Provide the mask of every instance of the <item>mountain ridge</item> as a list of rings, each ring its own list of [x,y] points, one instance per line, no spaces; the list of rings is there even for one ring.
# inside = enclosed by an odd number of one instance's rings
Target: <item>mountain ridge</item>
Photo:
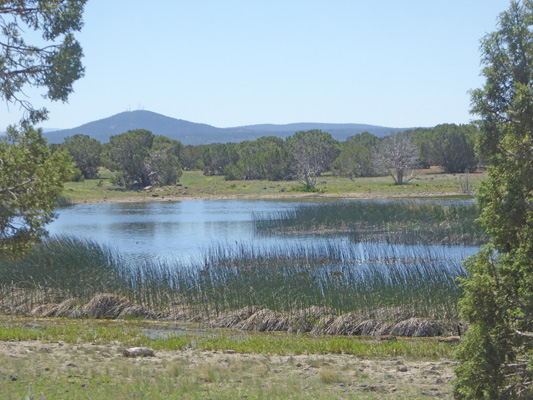
[[[291,135],[300,130],[320,129],[328,132],[336,139],[342,141],[353,135],[366,131],[380,137],[413,128],[394,128],[365,124],[357,124],[313,123],[309,122],[285,124],[261,124],[222,128],[215,127],[207,124],[197,123],[170,117],[150,111],[142,110],[127,111],[81,125],[75,128],[45,132],[44,135],[50,143],[62,143],[65,137],[77,134],[84,134],[94,138],[103,143],[108,142],[110,137],[135,129],[146,129],[157,135],[163,135],[181,142],[186,145],[192,145],[216,143],[239,142],[245,140],[253,140],[265,136],[276,136],[284,138]]]

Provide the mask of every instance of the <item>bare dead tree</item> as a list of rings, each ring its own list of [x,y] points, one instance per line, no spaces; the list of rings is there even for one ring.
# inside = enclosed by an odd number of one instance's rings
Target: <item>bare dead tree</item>
[[[394,180],[396,185],[402,185],[408,182],[414,178],[414,169],[419,165],[419,152],[418,148],[406,135],[398,134],[393,134],[383,139],[376,152],[374,158],[374,165],[377,171],[389,173]]]
[[[324,170],[328,169],[339,153],[338,143],[333,139],[329,133],[318,130],[298,131],[292,136],[287,139],[288,146],[295,161],[294,170],[297,179],[309,189],[316,184],[317,179]]]

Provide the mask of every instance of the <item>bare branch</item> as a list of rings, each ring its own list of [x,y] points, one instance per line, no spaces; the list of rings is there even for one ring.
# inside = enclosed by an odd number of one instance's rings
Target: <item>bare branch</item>
[[[11,192],[21,187],[25,186],[35,181],[34,177],[30,179],[22,183],[12,187],[8,188],[0,189],[0,194],[5,193],[9,193],[15,197],[16,198],[17,198],[15,194]]]

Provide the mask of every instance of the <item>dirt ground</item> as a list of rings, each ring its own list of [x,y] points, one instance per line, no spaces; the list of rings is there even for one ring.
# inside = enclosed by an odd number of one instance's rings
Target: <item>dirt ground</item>
[[[232,398],[232,393],[239,398],[305,398],[418,399],[430,398],[449,399],[451,395],[454,362],[450,360],[413,360],[401,358],[376,359],[334,354],[280,356],[260,354],[239,354],[232,351],[218,352],[189,349],[177,351],[156,351],[154,357],[128,358],[124,356],[123,349],[117,345],[71,344],[59,342],[51,343],[36,341],[9,341],[0,343],[0,399],[18,398],[15,393],[27,393],[33,389],[28,386],[33,382],[35,392],[39,389],[39,396],[26,398],[48,399],[60,398],[105,398],[113,393],[96,396],[104,389],[101,385],[110,385],[119,388],[121,384],[131,385],[133,380],[149,380],[155,389],[161,383],[157,379],[180,380],[182,388],[185,377],[196,384],[176,398]],[[46,386],[42,379],[53,380],[55,386],[64,385],[69,386],[63,396]],[[289,389],[290,397],[279,391],[282,386]],[[258,385],[265,397],[257,395]],[[77,390],[83,391],[84,395],[77,397]],[[205,397],[204,392],[209,392],[211,396]],[[95,386],[95,376],[100,384]],[[95,395],[90,395],[92,386]],[[277,386],[276,392],[269,392]],[[152,398],[140,396],[131,398]]]

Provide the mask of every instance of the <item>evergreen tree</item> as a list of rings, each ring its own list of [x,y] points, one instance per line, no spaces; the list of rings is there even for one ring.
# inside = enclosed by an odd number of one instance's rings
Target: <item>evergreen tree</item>
[[[47,99],[66,101],[73,89],[72,84],[83,75],[84,71],[81,61],[83,53],[80,45],[74,37],[74,32],[79,31],[83,25],[82,14],[86,0],[2,0],[0,6],[0,98],[9,103],[14,103],[26,110],[26,120],[35,123],[46,118],[47,113],[45,109],[36,110],[29,100],[25,100],[24,89],[28,87],[45,88]],[[31,34],[32,30],[41,36]],[[33,43],[28,42],[29,38]]]
[[[53,219],[53,210],[71,166],[68,155],[63,152],[55,152],[52,156],[40,130],[34,129],[28,125],[46,119],[47,111],[43,109],[35,109],[23,92],[30,87],[44,89],[46,98],[53,101],[66,101],[73,89],[72,84],[83,75],[84,69],[81,63],[82,49],[73,36],[83,26],[82,13],[86,0],[1,0],[0,5],[0,100],[20,106],[25,112],[20,128],[9,127],[6,139],[0,139],[0,254],[17,255],[26,250],[45,233],[44,226]]]
[[[102,146],[99,141],[86,135],[77,134],[73,136],[65,138],[64,142],[60,147],[68,152],[76,166],[81,172],[84,178],[89,179],[97,178],[99,168],[101,165],[101,160]]]
[[[340,143],[340,153],[333,164],[333,168],[339,176],[349,177],[351,179],[358,177],[364,177],[375,176],[376,172],[374,168],[372,159],[376,149],[379,139],[374,135],[366,131],[350,137],[344,142]]]
[[[461,302],[462,315],[471,325],[458,352],[459,362],[454,395],[459,399],[484,399],[533,398],[533,132],[533,0],[512,1],[509,9],[500,15],[498,30],[482,39],[482,58],[485,86],[472,92],[473,112],[481,117],[477,146],[480,155],[488,162],[488,177],[478,192],[478,201],[481,208],[481,221],[491,238],[490,244],[466,262],[468,276],[462,282],[464,296]]]
[[[115,183],[128,187],[139,186],[169,185],[175,183],[182,174],[177,155],[182,147],[180,142],[161,136],[154,136],[149,130],[137,129],[110,137],[110,142],[105,145],[105,164],[110,170],[119,172],[115,177]]]
[[[330,168],[340,151],[338,143],[329,133],[318,130],[309,130],[307,131],[297,131],[294,135],[287,138],[286,141],[288,148],[294,159],[293,169],[295,175],[300,183],[304,184],[308,190],[314,186],[321,173]]]
[[[21,131],[13,127],[8,128],[6,139],[0,141],[0,255],[12,256],[21,254],[45,234],[44,226],[53,219],[53,211],[56,205],[56,201],[63,189],[63,182],[71,171],[71,163],[67,152],[56,152],[52,155],[40,130],[36,130],[24,124]]]

